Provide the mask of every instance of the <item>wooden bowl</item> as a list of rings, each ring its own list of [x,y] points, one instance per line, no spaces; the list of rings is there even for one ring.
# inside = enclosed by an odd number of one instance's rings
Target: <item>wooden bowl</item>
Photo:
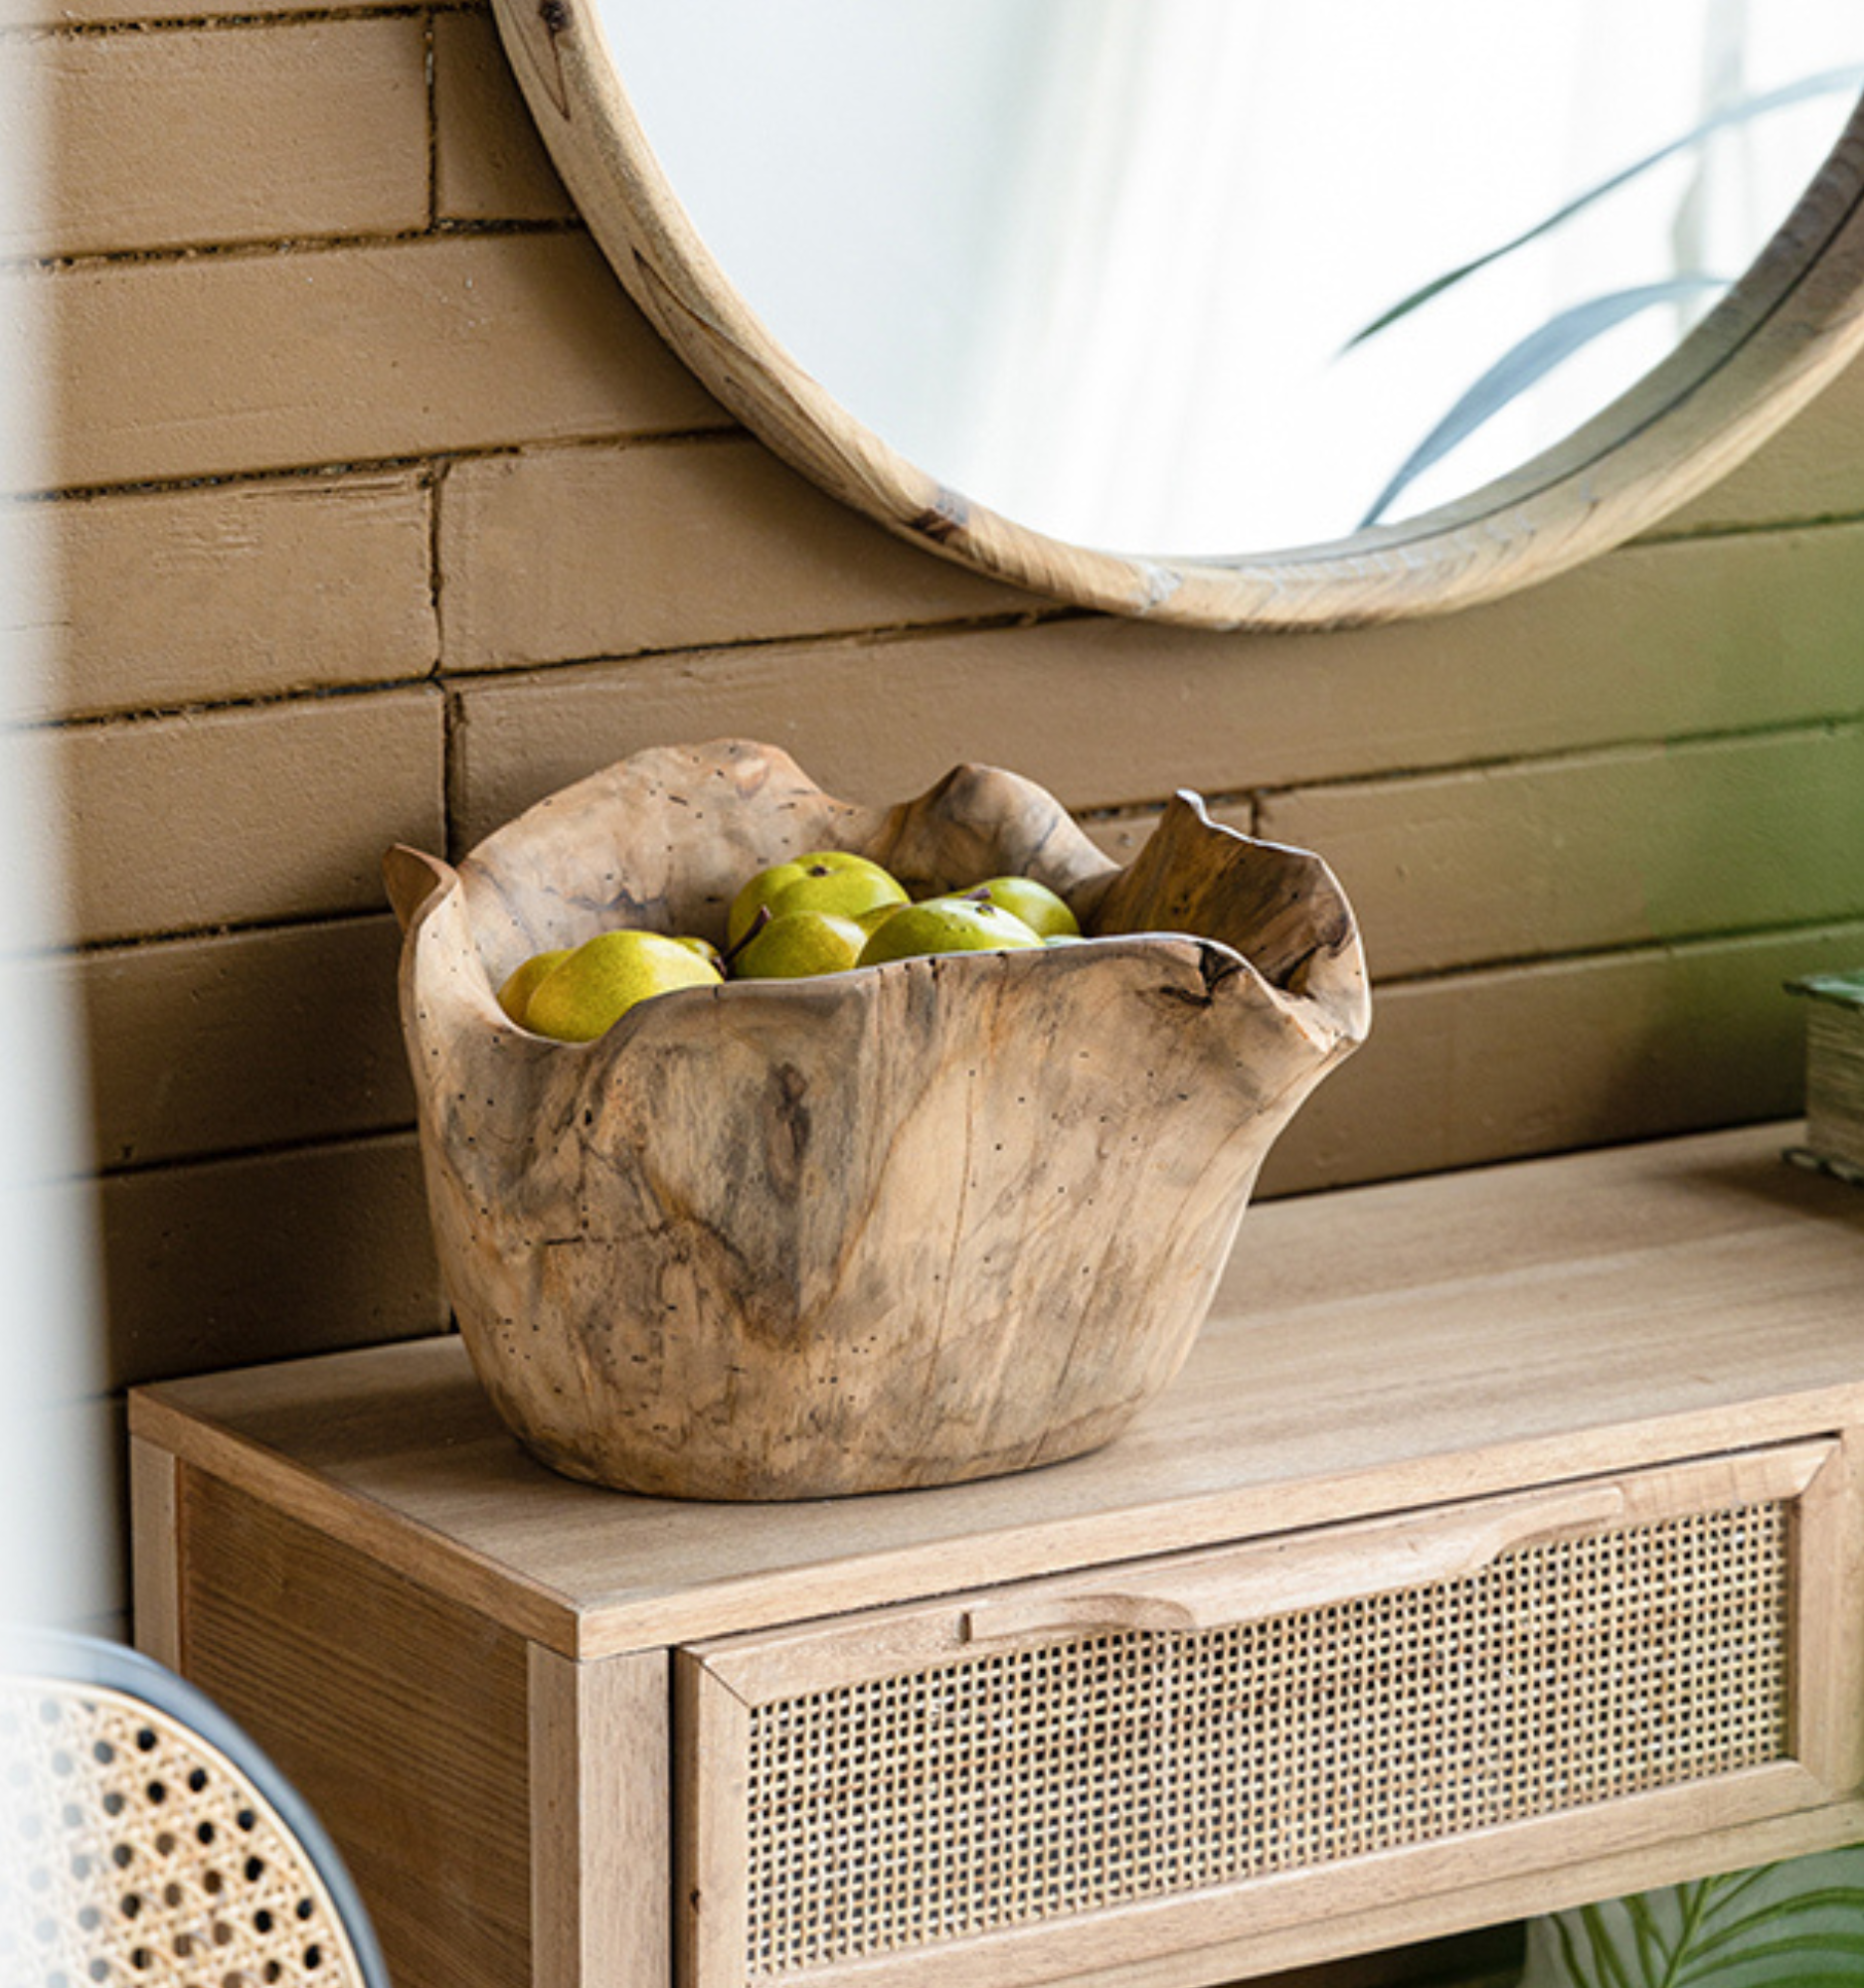
[[[1050,795],[1011,772],[962,765],[918,800],[872,810],[827,797],[777,748],[732,741],[644,751],[552,796],[483,842],[457,866],[398,848],[385,867],[406,933],[400,990],[439,1262],[475,1368],[500,1413],[533,1454],[568,1475],[657,1496],[771,1500],[930,1485],[1025,1469],[1104,1444],[1173,1377],[1198,1332],[1265,1152],[1315,1082],[1364,1038],[1370,1012],[1355,918],[1322,861],[1213,825],[1196,795],[1180,794],[1127,868],[1102,856]],[[721,937],[732,894],[757,868],[820,846],[869,853],[918,896],[1009,871],[1038,876],[1071,902],[1091,938],[1078,946],[914,958],[822,978],[682,990],[641,1005],[587,1046],[544,1041],[505,1019],[493,991],[526,956],[619,924]]]

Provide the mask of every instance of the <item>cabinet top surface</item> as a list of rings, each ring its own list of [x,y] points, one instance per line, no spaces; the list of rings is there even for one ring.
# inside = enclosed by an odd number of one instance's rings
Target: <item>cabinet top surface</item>
[[[1250,1212],[1209,1320],[1181,1376],[1120,1439],[1088,1458],[977,1484],[833,1501],[725,1507],[638,1498],[571,1483],[529,1459],[491,1412],[456,1337],[421,1341],[158,1385],[131,1398],[135,1434],[538,1640],[585,1657],[1769,1441],[1864,1420],[1864,1192],[1783,1163],[1786,1128],[1767,1126],[1265,1204]]]

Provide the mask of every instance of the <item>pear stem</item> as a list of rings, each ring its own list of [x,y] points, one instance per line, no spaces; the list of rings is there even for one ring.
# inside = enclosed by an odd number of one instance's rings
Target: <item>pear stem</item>
[[[720,967],[728,971],[736,957],[755,936],[770,921],[773,915],[767,903],[759,906],[753,920],[739,938],[720,954]]]

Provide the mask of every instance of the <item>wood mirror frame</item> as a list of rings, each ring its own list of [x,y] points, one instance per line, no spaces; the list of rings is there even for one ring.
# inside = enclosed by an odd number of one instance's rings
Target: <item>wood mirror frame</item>
[[[1080,547],[1019,525],[938,482],[850,415],[769,334],[698,237],[638,125],[591,0],[492,0],[514,71],[552,156],[595,240],[650,322],[717,398],[771,449],[826,490],[907,540],[977,571],[1067,603],[1205,628],[1313,629],[1402,619],[1472,605],[1549,578],[1640,533],[1724,475],[1802,407],[1864,346],[1864,105],[1860,105],[1793,213],[1731,291],[1669,357],[1591,421],[1508,476],[1421,516],[1320,545],[1216,559],[1122,554]]]

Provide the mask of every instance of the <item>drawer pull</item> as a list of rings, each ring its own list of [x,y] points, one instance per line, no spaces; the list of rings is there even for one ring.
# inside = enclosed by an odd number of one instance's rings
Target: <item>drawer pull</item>
[[[961,1641],[978,1642],[1025,1636],[1109,1634],[1131,1631],[1186,1633],[1204,1626],[1190,1602],[1165,1596],[1108,1591],[982,1602],[966,1611],[961,1622]]]
[[[1141,1569],[1123,1569],[1117,1586],[1067,1588],[981,1598],[963,1610],[958,1639],[975,1643],[1127,1632],[1191,1633],[1453,1577],[1486,1566],[1505,1553],[1613,1525],[1625,1517],[1625,1497],[1617,1484],[1584,1486],[1562,1495],[1500,1500],[1435,1519],[1427,1514],[1354,1526],[1348,1535],[1299,1535],[1176,1563],[1149,1575]]]

